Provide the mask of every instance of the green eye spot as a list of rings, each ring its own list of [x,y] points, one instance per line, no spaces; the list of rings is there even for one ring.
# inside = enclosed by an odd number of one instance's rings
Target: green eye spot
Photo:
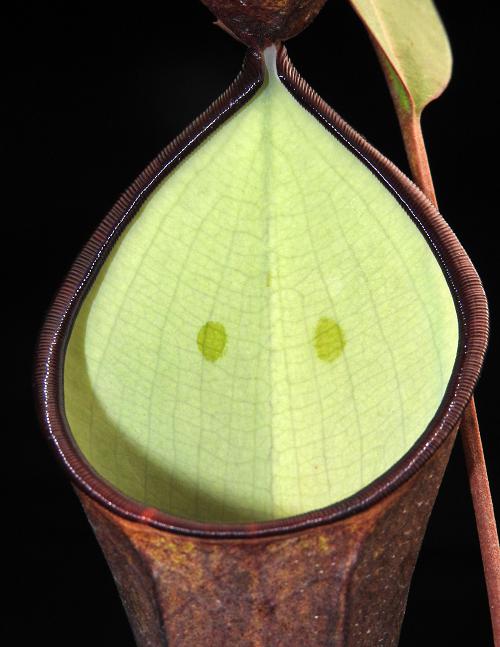
[[[333,319],[327,318],[320,318],[317,324],[315,335],[313,341],[318,358],[328,362],[332,362],[340,356],[345,346],[345,340],[341,328]]]
[[[209,321],[201,327],[197,336],[197,341],[198,349],[207,361],[215,362],[223,355],[227,341],[227,334],[224,325],[218,322],[213,321]]]

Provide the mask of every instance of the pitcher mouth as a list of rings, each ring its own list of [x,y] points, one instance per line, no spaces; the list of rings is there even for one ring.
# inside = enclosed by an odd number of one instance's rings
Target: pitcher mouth
[[[53,302],[40,338],[36,361],[36,383],[40,416],[48,439],[75,485],[105,507],[122,517],[176,533],[200,537],[248,539],[283,534],[333,522],[366,509],[400,487],[430,458],[457,426],[471,397],[480,372],[487,344],[488,328],[487,303],[480,280],[470,260],[450,228],[425,196],[408,178],[341,119],[299,76],[287,56],[285,48],[280,46],[276,62],[278,75],[289,93],[336,138],[364,163],[402,205],[423,235],[442,269],[455,303],[459,327],[459,348],[450,381],[440,405],[430,423],[412,447],[387,471],[351,496],[328,506],[293,516],[261,522],[225,523],[205,523],[174,516],[128,497],[97,473],[77,446],[66,417],[64,403],[64,360],[70,333],[81,304],[112,247],[152,190],[185,158],[190,151],[255,95],[264,82],[263,60],[259,52],[249,50],[242,72],[233,84],[209,109],[198,118],[153,161],[115,205],[98,228],[75,262]]]

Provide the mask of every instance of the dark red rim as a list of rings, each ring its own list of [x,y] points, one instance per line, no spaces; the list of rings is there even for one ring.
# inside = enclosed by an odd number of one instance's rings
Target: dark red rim
[[[256,523],[207,524],[173,516],[127,497],[95,472],[76,445],[65,416],[63,393],[63,369],[66,346],[75,316],[99,269],[126,225],[130,222],[147,196],[168,173],[205,138],[254,95],[265,79],[261,53],[248,51],[241,73],[224,94],[218,99],[168,146],[154,160],[119,199],[99,226],[74,263],[53,301],[40,336],[36,360],[35,375],[39,413],[45,432],[59,459],[77,487],[110,510],[125,518],[177,533],[199,537],[248,539],[292,532],[335,521],[365,509],[390,493],[409,479],[434,453],[457,425],[472,394],[482,366],[488,338],[488,312],[486,298],[479,278],[470,260],[452,231],[436,209],[415,184],[357,133],[318,96],[297,73],[287,56],[285,47],[279,46],[277,61],[278,74],[288,91],[340,141],[363,162],[397,199],[422,232],[442,268],[455,302],[460,330],[459,349],[450,381],[440,406],[427,428],[406,454],[380,477],[353,495],[330,506],[292,517]]]

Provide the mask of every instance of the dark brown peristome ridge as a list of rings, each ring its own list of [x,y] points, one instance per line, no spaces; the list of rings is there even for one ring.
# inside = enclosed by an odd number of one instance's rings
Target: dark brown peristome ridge
[[[276,535],[330,523],[366,509],[400,487],[423,466],[455,428],[471,395],[479,374],[487,344],[488,320],[486,299],[477,273],[454,234],[427,198],[403,173],[371,146],[332,110],[298,75],[282,47],[278,53],[277,69],[282,81],[294,97],[336,137],[365,163],[403,205],[429,243],[445,274],[455,300],[460,327],[460,349],[450,383],[438,412],[418,441],[390,470],[354,495],[331,506],[293,517],[259,523],[205,524],[175,517],[157,509],[149,508],[119,492],[97,474],[82,455],[72,437],[64,412],[62,376],[65,350],[72,323],[87,292],[111,248],[146,198],[162,179],[214,129],[232,114],[255,93],[263,81],[263,65],[260,53],[248,52],[241,75],[220,98],[157,157],[121,197],[100,225],[75,262],[52,305],[40,338],[36,368],[40,415],[50,441],[73,481],[79,489],[104,506],[122,517],[181,534],[215,538],[252,538]]]

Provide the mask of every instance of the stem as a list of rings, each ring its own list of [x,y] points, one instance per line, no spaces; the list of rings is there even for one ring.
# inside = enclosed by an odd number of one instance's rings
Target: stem
[[[461,433],[470,486],[475,513],[490,608],[494,640],[496,646],[500,645],[500,551],[493,506],[491,496],[479,429],[475,405],[473,398],[465,411],[461,426]]]
[[[477,528],[490,609],[495,647],[500,647],[500,550],[492,500],[478,422],[473,397],[463,415],[460,428]],[[413,109],[409,114],[400,109],[395,101],[401,131],[412,174],[415,181],[431,201],[437,206],[437,202],[421,127],[420,116]]]
[[[402,136],[409,163],[412,176],[414,180],[428,198],[437,206],[437,200],[435,192],[421,127],[420,116],[413,110],[408,113],[398,112],[398,117]]]

